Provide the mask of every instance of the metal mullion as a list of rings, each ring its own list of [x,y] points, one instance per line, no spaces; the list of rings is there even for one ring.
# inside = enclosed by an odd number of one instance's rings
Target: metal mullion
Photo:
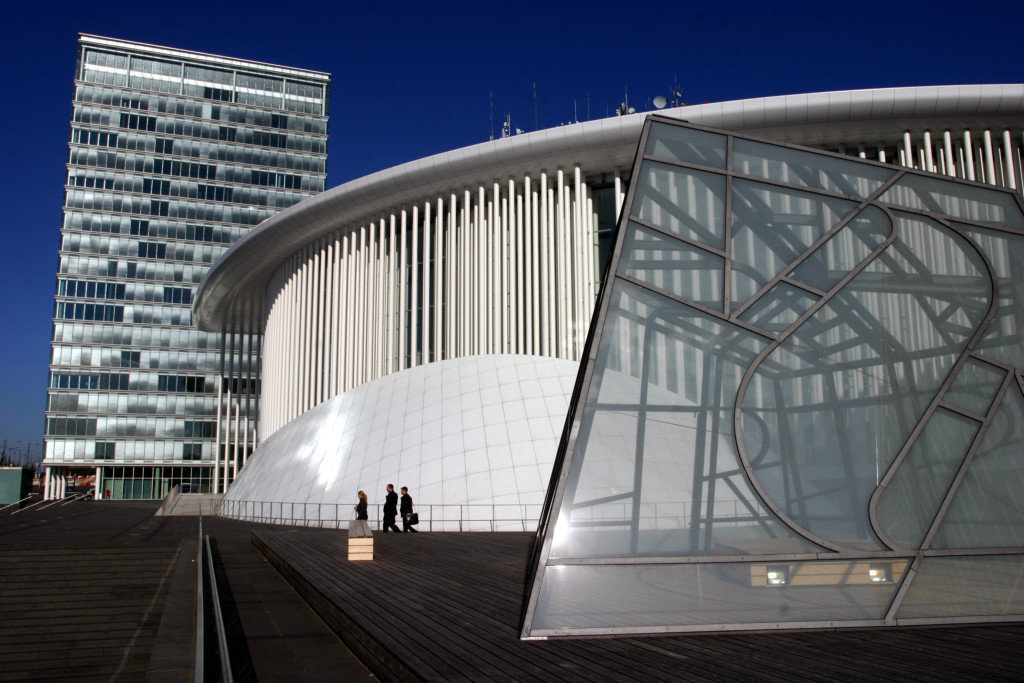
[[[774,341],[775,337],[752,325],[738,320],[730,320],[721,312],[689,300],[683,300],[673,293],[637,279],[629,274],[617,273],[614,278],[634,285],[671,300],[676,303],[712,316],[724,323],[741,328],[763,338]]]
[[[971,557],[983,555],[1013,555],[1024,554],[1024,546],[1014,546],[1012,547],[967,548],[943,549],[931,549],[919,551],[922,557]]]
[[[938,407],[980,423],[984,422],[986,418],[955,405],[947,403],[944,401],[940,401]]]
[[[734,176],[733,157],[733,150],[734,136],[728,135],[726,139],[726,184],[723,211],[723,226],[724,230],[723,249],[724,262],[722,274],[723,312],[726,317],[731,317],[731,295],[732,289],[731,285],[732,259],[733,212],[732,208],[733,198],[733,180]]]
[[[748,367],[740,383],[734,405],[740,406],[755,372],[769,355],[794,333],[803,323],[821,309],[895,241],[897,232],[896,224],[891,214],[886,210],[892,224],[892,229],[888,238],[832,287],[828,294],[813,305],[776,339],[765,347]],[[739,437],[741,410],[734,410],[734,438],[739,460],[755,493],[767,508],[778,517],[781,522],[799,535],[817,544],[835,551],[840,551],[842,546],[827,540],[798,525],[775,504],[763,489],[755,476],[742,441]],[[730,320],[731,324],[741,324],[740,320]]]
[[[982,443],[1008,391],[1010,384],[1015,378],[1007,373],[991,404],[984,422],[978,431],[953,480],[945,496],[921,545],[922,550],[928,549],[944,519],[946,514]]]
[[[791,273],[826,243],[865,211],[869,206],[874,206],[873,202],[894,183],[901,177],[903,173],[898,173],[884,183],[869,197],[859,201],[857,206],[845,217],[804,250],[804,252],[791,262],[750,297],[747,302],[737,308],[733,317],[738,317],[755,304],[776,284],[787,279]],[[890,221],[890,238],[882,243],[887,247],[891,243],[896,231],[896,220],[893,214],[881,207],[877,207],[883,211]],[[873,261],[881,252],[877,247],[861,263]],[[848,281],[845,277],[828,291],[834,292],[837,286],[844,285]],[[806,288],[805,284],[799,286]]]
[[[549,566],[623,566],[657,564],[662,565],[725,564],[771,564],[781,562],[854,561],[893,560],[904,559],[909,562],[915,559],[912,553],[888,550],[889,551],[859,551],[837,552],[827,551],[737,555],[712,555],[644,556],[553,558],[549,561]],[[1001,554],[1013,555],[1018,552],[1009,552]]]
[[[728,255],[727,250],[720,250],[716,248],[671,231],[661,226],[652,223],[644,219],[631,215],[628,220],[643,227],[657,232],[662,235],[666,236],[684,243],[690,246],[720,257],[724,259],[728,259]]]
[[[876,522],[877,508],[882,493],[887,487],[906,458],[928,422],[966,363],[973,355],[976,346],[986,332],[998,309],[999,293],[998,279],[994,275],[994,271],[985,254],[974,246],[973,242],[966,240],[981,258],[990,277],[991,297],[986,315],[967,343],[915,427],[908,437],[878,484],[869,501],[868,512],[871,525],[880,539],[892,548],[893,544],[880,529],[882,527]],[[977,446],[978,440],[987,429],[993,410],[997,407],[999,400],[1005,393],[1008,379],[1011,375],[1007,372],[982,425],[961,467],[963,468]],[[920,546],[925,549],[937,530],[937,525],[950,501],[946,499],[940,508],[933,524]],[[964,472],[958,471],[950,490],[955,490]],[[955,227],[945,225],[958,235],[964,237]]]
[[[532,559],[525,582],[528,589],[527,599],[520,624],[521,637],[529,637],[548,565],[555,523],[558,517],[568,513],[564,505],[565,490],[570,468],[565,466],[571,460],[580,436],[581,427],[587,412],[582,398],[589,395],[594,379],[597,352],[601,345],[609,310],[614,294],[614,286],[602,286],[598,304],[592,319],[587,341],[580,356],[580,366],[552,470],[553,476],[546,494],[531,555]],[[628,224],[628,215],[620,210],[615,240],[602,282],[612,284],[609,280],[616,272],[624,241],[623,236]],[[651,128],[651,119],[647,118],[643,125],[633,165],[633,170],[639,170],[642,157],[640,150],[645,149]],[[638,183],[630,182],[623,206],[631,206]],[[542,172],[542,190],[546,175]]]
[[[951,554],[940,555],[934,551],[930,552],[928,547],[937,533],[953,500],[998,409],[1011,381],[1011,375],[1007,373],[991,405],[985,421],[979,429],[943,499],[921,544],[921,548],[907,572],[899,590],[893,599],[886,614],[886,620],[894,619],[925,556],[950,556]],[[878,487],[871,499],[869,509],[870,519],[874,528],[874,515],[877,506],[876,502],[882,489]],[[981,552],[977,549],[966,549],[960,556],[975,556],[981,554],[991,554]],[[934,409],[933,405],[919,423],[918,430],[929,419]],[[895,461],[883,481],[895,473]],[[909,440],[900,455],[905,457],[905,453],[913,442]]]

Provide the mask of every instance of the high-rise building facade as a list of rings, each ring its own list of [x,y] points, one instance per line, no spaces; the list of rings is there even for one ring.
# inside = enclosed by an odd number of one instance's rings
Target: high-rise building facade
[[[53,328],[45,434],[48,494],[54,495],[70,471],[95,473],[99,494],[115,498],[161,498],[175,483],[190,491],[224,490],[256,443],[259,337],[200,332],[192,325],[192,295],[209,266],[235,241],[275,213],[325,189],[330,74],[81,34],[79,40]]]

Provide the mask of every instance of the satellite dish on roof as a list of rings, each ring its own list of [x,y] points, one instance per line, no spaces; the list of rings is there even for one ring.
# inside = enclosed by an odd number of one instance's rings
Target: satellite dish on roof
[[[660,109],[664,108],[667,104],[667,98],[661,95],[657,95],[653,100],[653,104],[656,109]]]

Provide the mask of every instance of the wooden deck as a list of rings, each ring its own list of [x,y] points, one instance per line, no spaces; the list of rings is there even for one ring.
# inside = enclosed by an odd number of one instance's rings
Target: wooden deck
[[[873,680],[932,681],[1022,680],[1024,625],[981,626],[903,630],[879,630],[540,641],[520,641],[517,630],[523,599],[523,586],[532,535],[508,533],[467,533],[375,534],[375,556],[372,562],[347,562],[347,533],[342,531],[258,527],[252,541],[354,652],[383,680],[546,681],[797,681]]]

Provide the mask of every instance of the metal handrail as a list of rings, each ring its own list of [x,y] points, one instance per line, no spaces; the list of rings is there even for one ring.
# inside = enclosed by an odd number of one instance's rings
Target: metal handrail
[[[18,501],[7,504],[0,508],[0,513],[7,509],[13,506],[18,505],[26,501],[31,499],[32,495],[30,495]]]
[[[211,591],[211,599],[214,611],[221,668],[221,683],[232,683],[233,679],[223,616],[221,609],[216,577],[209,537],[208,534],[205,538],[206,557]]]
[[[196,564],[195,615],[195,635],[193,644],[194,650],[193,681],[205,681],[205,603],[203,573],[203,542],[202,516],[199,517],[199,541],[197,545]]]
[[[542,504],[493,503],[489,504],[417,504],[415,508],[420,518],[419,528],[431,531],[535,531]],[[245,521],[291,526],[323,528],[346,528],[354,516],[353,505],[341,503],[307,503],[221,500],[215,512],[218,516]],[[370,524],[382,529],[382,504],[372,505]]]

